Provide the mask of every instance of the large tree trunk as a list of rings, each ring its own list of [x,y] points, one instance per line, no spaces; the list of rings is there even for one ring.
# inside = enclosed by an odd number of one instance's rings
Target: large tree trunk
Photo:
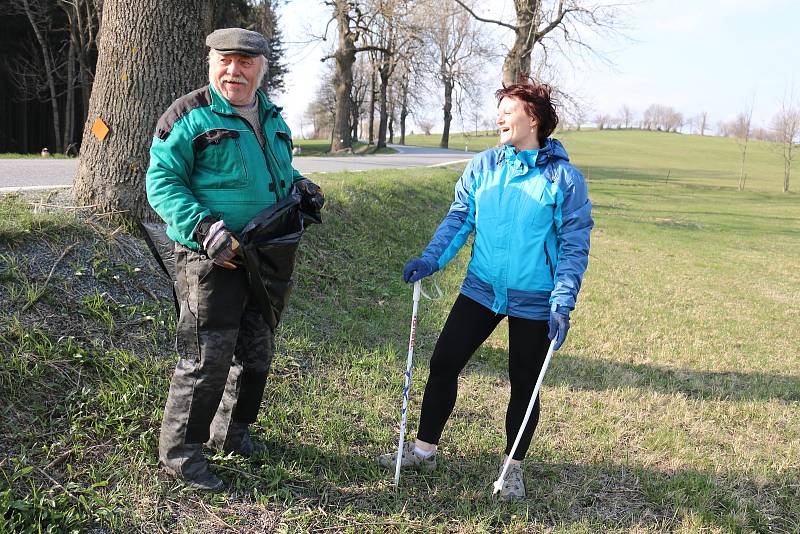
[[[530,76],[531,70],[531,51],[533,47],[537,29],[534,25],[535,19],[534,14],[538,12],[540,0],[514,0],[517,17],[516,24],[515,40],[504,61],[503,68],[503,84],[510,85]]]
[[[374,136],[375,103],[376,97],[376,72],[375,74],[374,64],[371,64],[371,73],[370,96],[369,121],[368,128],[368,144],[373,144]]]
[[[81,149],[80,162],[74,185],[74,195],[82,205],[94,205],[99,212],[115,212],[129,219],[148,219],[154,217],[145,195],[145,176],[149,161],[149,148],[158,118],[175,99],[207,82],[208,72],[204,39],[211,26],[211,0],[175,0],[168,2],[157,0],[105,0],[98,42],[98,60]],[[91,132],[92,126],[99,117],[111,128],[108,135],[102,142]]]
[[[335,13],[338,25],[338,49],[334,55],[336,66],[334,79],[336,98],[336,104],[331,147],[332,152],[344,149],[352,148],[352,141],[350,125],[351,115],[351,94],[353,79],[353,66],[355,62],[356,52],[353,34],[350,29],[349,3],[345,0],[337,0]]]
[[[352,107],[351,130],[351,138],[354,143],[358,141],[359,114],[359,105],[354,102]]]
[[[400,144],[405,146],[406,128],[406,120],[409,113],[408,111],[407,98],[405,94],[408,88],[403,87],[404,94],[401,101],[400,120]]]
[[[451,112],[452,106],[452,95],[454,86],[454,82],[447,78],[443,78],[444,92],[443,119],[443,131],[440,143],[440,148],[449,148],[449,133],[452,116]]]
[[[399,115],[400,129],[400,144],[405,145],[406,120],[409,113],[408,104],[408,96],[410,80],[410,76],[407,70],[401,80],[400,91],[400,111]]]
[[[390,59],[385,59],[382,63],[379,72],[380,78],[379,101],[379,124],[377,144],[377,148],[385,148],[388,122],[388,85],[390,74]]]

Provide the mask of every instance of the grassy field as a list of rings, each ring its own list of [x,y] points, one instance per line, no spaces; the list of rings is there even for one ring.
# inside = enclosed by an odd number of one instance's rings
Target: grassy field
[[[168,284],[159,279],[140,242],[122,230],[77,211],[49,208],[55,201],[5,197],[0,204],[0,425],[0,532],[107,528],[101,532],[454,532],[795,533],[800,531],[800,347],[800,196],[778,192],[770,165],[752,175],[744,192],[735,191],[737,163],[719,155],[736,153],[723,140],[624,132],[583,132],[563,136],[575,163],[587,171],[595,218],[590,264],[567,342],[554,359],[544,385],[542,418],[525,464],[528,500],[507,506],[488,498],[499,465],[508,388],[505,326],[501,326],[476,354],[460,380],[459,401],[443,436],[439,469],[430,475],[406,473],[397,492],[372,458],[396,445],[412,295],[398,274],[405,260],[422,249],[449,205],[457,170],[439,169],[317,176],[326,193],[325,225],[309,229],[298,264],[297,285],[278,337],[278,352],[255,435],[270,445],[267,455],[250,461],[215,455],[213,468],[228,484],[228,492],[215,496],[196,495],[157,472],[157,433],[174,359],[170,351],[174,320]],[[462,279],[469,251],[465,249],[436,279],[445,296],[421,302],[409,421],[413,439],[429,355]]]
[[[314,156],[332,156],[329,154],[330,146],[330,140],[308,139],[309,140],[300,139],[293,139],[294,146],[302,149],[300,155],[295,157]],[[389,147],[378,149],[374,146],[368,145],[364,143],[356,142],[353,146],[353,154],[338,154],[334,156],[340,157],[356,155],[391,154],[397,152],[393,149]]]
[[[576,131],[560,131],[554,134],[565,146],[573,162],[591,177],[636,181],[645,176],[652,180],[691,185],[737,187],[741,170],[741,151],[736,139],[633,130],[596,130]],[[745,190],[776,192],[782,191],[783,177],[783,161],[779,145],[769,142],[751,140],[748,146],[745,164]],[[467,145],[471,151],[479,151],[496,145],[499,137],[481,132],[480,136],[456,134],[450,136],[450,147],[461,151]],[[411,135],[407,139],[408,145],[439,147],[440,135]],[[799,190],[800,177],[790,189]]]

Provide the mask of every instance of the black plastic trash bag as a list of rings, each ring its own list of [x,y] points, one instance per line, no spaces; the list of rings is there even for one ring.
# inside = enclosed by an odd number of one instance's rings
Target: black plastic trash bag
[[[250,286],[265,320],[273,331],[278,323],[291,291],[293,283],[292,276],[295,264],[296,251],[307,224],[322,224],[319,208],[306,201],[300,191],[293,185],[287,197],[258,213],[236,237],[241,242],[234,261],[243,264],[247,271]],[[166,234],[166,225],[162,223],[139,223],[148,246],[161,267],[174,283],[176,279],[174,256],[174,243]],[[180,310],[176,299],[176,310]]]

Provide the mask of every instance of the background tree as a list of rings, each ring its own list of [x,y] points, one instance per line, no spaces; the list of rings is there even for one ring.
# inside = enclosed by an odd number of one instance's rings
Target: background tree
[[[431,135],[432,130],[435,125],[435,122],[433,118],[425,116],[417,118],[415,122],[421,129],[423,134],[427,136]]]
[[[401,139],[400,144],[405,144],[405,134],[407,130],[407,120],[409,116],[418,117],[421,111],[429,107],[428,98],[432,93],[431,88],[427,86],[427,81],[425,64],[430,59],[423,53],[406,55],[400,66],[403,71],[401,93]],[[429,134],[432,124],[428,129]]]
[[[608,127],[612,120],[611,116],[607,114],[599,113],[595,115],[594,120],[598,130],[602,130]]]
[[[313,129],[311,136],[312,139],[322,139],[326,137],[330,138],[333,133],[336,109],[336,95],[334,89],[333,76],[334,78],[333,70],[329,69],[327,73],[323,76],[322,81],[317,90],[315,97],[309,104],[305,112],[305,117],[311,122]]]
[[[745,169],[747,150],[752,131],[752,117],[754,105],[754,99],[752,96],[745,105],[745,109],[737,116],[732,125],[732,131],[733,135],[736,139],[742,156],[740,174],[738,182],[738,187],[739,191],[743,191],[745,187],[746,176]]]
[[[105,0],[98,44],[99,57],[81,149],[80,163],[74,184],[74,193],[80,204],[93,206],[100,212],[123,214],[132,219],[150,218],[154,215],[146,200],[144,182],[153,132],[158,118],[176,98],[208,82],[208,67],[204,42],[213,22],[212,3],[208,0],[176,0],[166,3],[156,0]],[[90,131],[96,119],[104,121],[111,130],[102,142]]]
[[[420,15],[425,17],[429,22],[423,31],[432,56],[438,59],[438,71],[437,76],[442,85],[443,93],[443,130],[440,144],[440,148],[448,148],[450,128],[453,116],[454,93],[458,88],[474,95],[473,86],[479,82],[481,70],[489,55],[489,48],[483,41],[482,35],[473,23],[468,13],[458,9],[455,0],[443,0],[429,4],[426,10],[420,10]]]
[[[788,192],[790,185],[790,178],[792,163],[795,155],[796,145],[800,143],[800,106],[794,96],[794,91],[792,90],[785,94],[780,103],[780,107],[772,120],[772,127],[775,133],[775,137],[780,147],[784,163],[784,171],[783,192]]]
[[[353,82],[351,91],[352,113],[352,138],[355,143],[359,138],[359,126],[366,113],[367,102],[371,102],[374,112],[374,95],[369,93],[373,91],[374,81],[374,69],[372,64],[367,56],[363,54],[358,56],[353,71]]]
[[[57,152],[62,152],[63,143],[59,105],[59,95],[56,79],[59,70],[70,58],[65,59],[56,57],[56,52],[51,43],[51,39],[57,31],[53,24],[54,14],[54,4],[45,0],[21,0],[17,6],[18,12],[24,15],[32,30],[38,50],[38,61],[34,61],[28,64],[35,66],[32,72],[38,72],[46,89],[46,100],[51,106],[51,123],[53,130],[55,143],[54,147]],[[30,73],[18,72],[19,79],[25,80],[24,85],[30,85]]]
[[[97,52],[96,39],[102,18],[102,0],[58,0],[58,5],[65,14],[68,22],[67,27],[69,34],[69,48],[67,84],[67,104],[65,112],[65,121],[70,126],[65,125],[64,146],[67,151],[75,139],[72,124],[76,114],[72,100],[73,94],[72,88],[76,87],[80,93],[80,124],[85,123],[94,76]],[[76,61],[78,66],[77,80],[74,79],[74,71],[70,72]]]
[[[708,112],[703,111],[698,115],[697,122],[697,126],[699,135],[704,136],[705,132],[708,128]]]
[[[616,32],[622,17],[621,8],[624,4],[607,4],[582,0],[513,0],[517,19],[514,24],[481,17],[476,14],[467,0],[454,0],[477,20],[508,28],[514,32],[514,43],[505,58],[503,66],[503,84],[510,84],[529,77],[533,71],[531,67],[531,56],[537,46],[547,50],[549,46],[547,40],[551,40],[556,47],[567,46],[595,53],[591,45],[582,38],[586,30],[599,33]]]
[[[367,33],[367,39],[373,45],[376,71],[378,76],[377,103],[379,110],[379,123],[376,148],[382,148],[386,146],[388,126],[393,114],[389,112],[391,104],[389,97],[391,79],[399,63],[419,47],[420,37],[416,22],[412,16],[417,6],[417,1],[399,0],[371,0],[369,8],[374,15],[371,19],[371,31]]]
[[[335,152],[341,150],[352,149],[353,142],[351,125],[352,115],[352,104],[353,66],[356,60],[356,53],[377,49],[371,45],[357,46],[357,42],[369,31],[368,22],[368,17],[361,2],[354,0],[328,0],[324,3],[333,9],[331,21],[336,21],[338,38],[336,51],[331,55],[323,57],[322,62],[331,59],[335,59],[335,69],[334,84],[336,96],[336,107],[331,146],[331,151]]]
[[[633,113],[629,106],[623,105],[620,109],[619,113],[620,123],[625,129],[629,129],[632,122],[633,117]]]

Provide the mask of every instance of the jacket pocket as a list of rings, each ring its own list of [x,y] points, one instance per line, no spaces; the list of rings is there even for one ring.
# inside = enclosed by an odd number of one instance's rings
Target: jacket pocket
[[[293,148],[293,143],[291,137],[288,132],[280,130],[276,130],[276,138],[281,140],[285,143],[290,153]]]
[[[195,154],[195,170],[192,176],[193,187],[200,190],[207,189],[239,189],[247,186],[250,180],[246,164],[239,131],[221,128],[207,130],[193,139],[193,147]]]

